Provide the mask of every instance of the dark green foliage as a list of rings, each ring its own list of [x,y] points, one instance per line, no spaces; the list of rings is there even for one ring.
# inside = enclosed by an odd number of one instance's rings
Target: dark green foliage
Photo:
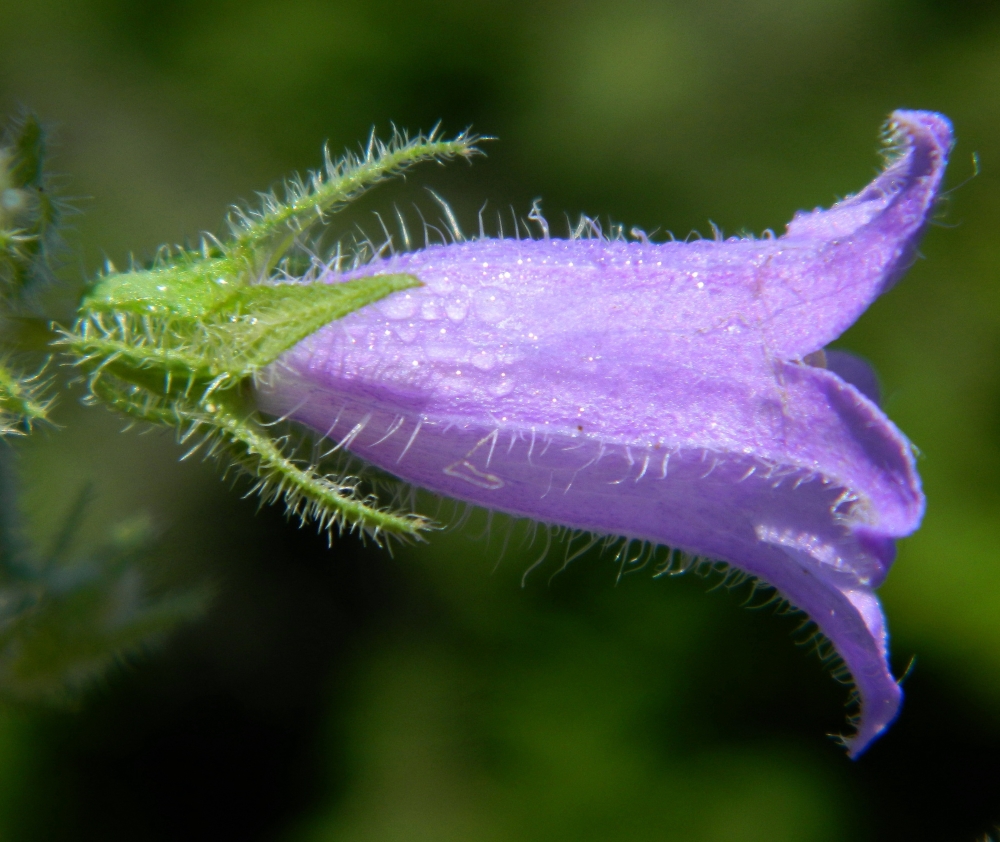
[[[148,521],[142,517],[114,525],[108,543],[85,553],[74,546],[75,533],[86,510],[87,488],[47,553],[37,553],[25,547],[7,548],[0,566],[0,700],[62,704],[76,702],[80,693],[118,661],[155,643],[180,623],[202,613],[209,593],[204,589],[159,594],[152,583],[156,576],[149,564],[155,537]]]
[[[58,225],[64,209],[60,201],[53,195],[44,167],[46,152],[45,134],[37,118],[30,113],[11,125],[0,149],[0,296],[10,301],[21,301],[24,296],[52,278],[52,257],[58,243]]]
[[[45,170],[45,135],[37,119],[29,114],[13,124],[0,148],[0,353],[0,420],[0,642],[0,700],[64,704],[76,700],[83,690],[118,660],[157,641],[180,622],[201,614],[208,594],[204,589],[158,593],[150,563],[155,541],[149,523],[142,518],[113,525],[105,545],[80,549],[75,540],[88,503],[86,489],[47,552],[36,547],[22,535],[16,490],[14,454],[5,438],[29,433],[41,421],[47,420],[52,400],[47,391],[55,374],[47,374],[52,334],[45,326],[35,294],[53,279],[52,258],[63,208],[51,190]],[[35,374],[22,373],[31,365]]]
[[[45,135],[35,115],[28,114],[12,123],[0,145],[0,355],[23,350],[18,340],[23,338],[22,326],[10,318],[27,316],[26,299],[41,285],[51,279],[52,253],[58,240],[57,227],[61,213],[61,204],[52,194],[43,168],[46,151]],[[4,358],[0,358],[0,437],[29,431],[34,423],[45,418],[50,402],[42,395],[44,383],[39,377],[22,374]],[[38,364],[39,372],[44,366],[44,361]]]

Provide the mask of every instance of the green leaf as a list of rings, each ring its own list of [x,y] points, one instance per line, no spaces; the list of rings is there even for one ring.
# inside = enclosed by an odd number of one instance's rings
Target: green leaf
[[[46,144],[43,130],[37,118],[32,114],[27,114],[20,122],[11,140],[8,153],[11,160],[8,170],[11,185],[15,187],[40,187],[43,182],[43,165],[46,152]]]

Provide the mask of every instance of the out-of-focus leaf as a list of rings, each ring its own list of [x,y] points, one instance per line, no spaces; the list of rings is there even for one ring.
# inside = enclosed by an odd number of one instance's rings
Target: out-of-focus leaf
[[[44,131],[34,115],[28,114],[12,125],[0,147],[0,298],[18,302],[36,287],[52,278],[52,255],[58,241],[58,225],[64,209],[63,203],[55,197],[44,169],[46,143]]]
[[[206,587],[166,592],[154,585],[150,557],[155,537],[150,523],[144,516],[116,524],[106,545],[87,552],[73,551],[74,539],[85,513],[89,489],[85,489],[47,552],[40,555],[7,531],[0,555],[0,699],[61,704],[74,701],[83,689],[107,672],[114,663],[157,643],[180,623],[197,617],[205,608],[210,594]]]

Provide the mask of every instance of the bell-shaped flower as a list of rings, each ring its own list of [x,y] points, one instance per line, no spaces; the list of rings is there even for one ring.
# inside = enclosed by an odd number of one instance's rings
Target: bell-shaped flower
[[[327,273],[327,283],[375,274],[412,274],[422,283],[329,324],[284,354],[258,381],[258,403],[265,411],[302,421],[364,459],[417,486],[496,510],[598,534],[639,539],[726,563],[761,580],[810,617],[834,647],[855,686],[860,709],[847,745],[855,757],[896,717],[902,693],[889,668],[885,620],[876,593],[894,558],[894,540],[916,530],[925,507],[911,445],[875,403],[872,373],[854,357],[822,352],[910,267],[936,198],[953,138],[946,118],[928,112],[898,111],[889,120],[890,152],[885,170],[865,189],[828,209],[798,213],[781,236],[657,243],[583,239],[479,239],[388,256],[345,274]]]

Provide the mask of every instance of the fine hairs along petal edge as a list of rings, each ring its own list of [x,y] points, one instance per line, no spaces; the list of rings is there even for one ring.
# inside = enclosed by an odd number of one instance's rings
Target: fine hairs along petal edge
[[[933,209],[953,141],[948,119],[930,112],[896,111],[888,121],[886,167],[865,189],[826,210],[798,213],[781,237],[657,243],[587,238],[462,240],[378,259],[350,272],[327,271],[319,280],[333,284],[370,275],[406,273],[422,283],[335,321],[303,340],[259,375],[256,390],[258,406],[272,414],[291,417],[340,442],[344,448],[414,485],[495,510],[601,535],[621,535],[727,563],[774,587],[783,598],[806,613],[834,648],[857,691],[856,732],[843,741],[856,758],[895,718],[903,695],[889,668],[887,626],[875,591],[895,558],[894,540],[918,529],[925,505],[910,444],[870,397],[873,378],[854,362],[823,366],[821,353],[908,269]]]

